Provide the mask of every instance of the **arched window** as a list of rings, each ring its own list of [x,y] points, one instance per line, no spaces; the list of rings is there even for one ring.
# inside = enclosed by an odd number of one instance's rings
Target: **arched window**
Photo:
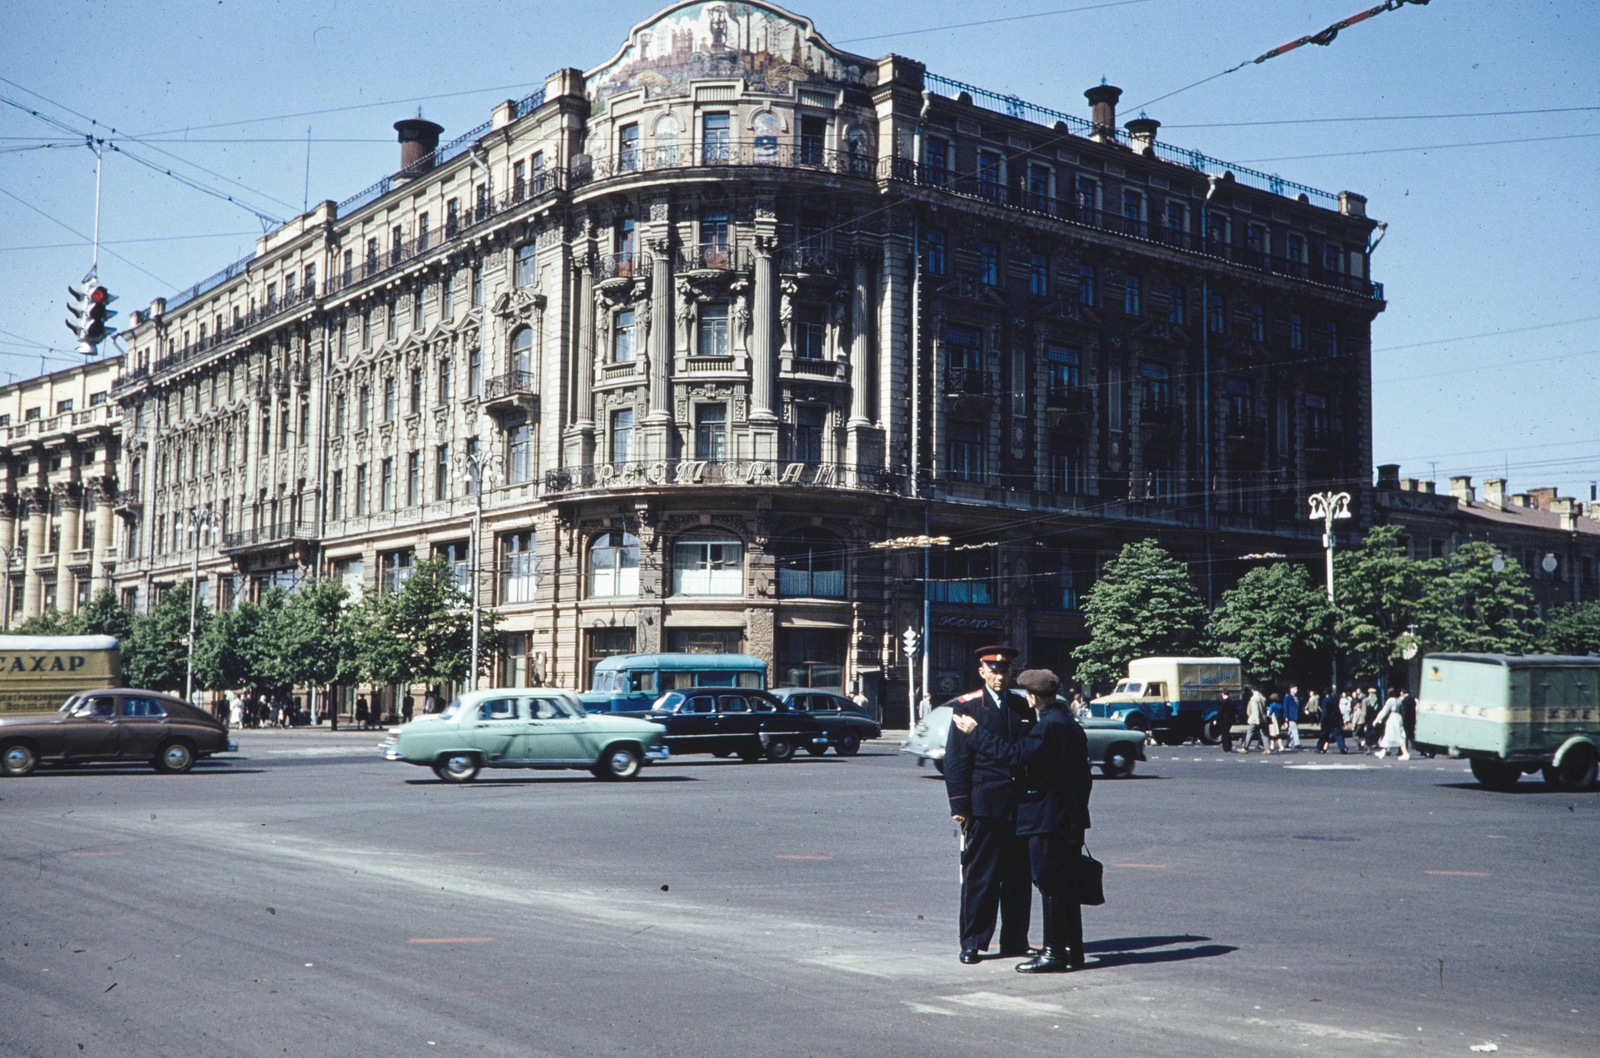
[[[625,596],[636,596],[639,591],[638,571],[639,559],[639,544],[636,536],[623,532],[610,532],[595,537],[591,543],[589,557],[589,596],[595,598]]]
[[[669,168],[676,167],[679,126],[677,119],[669,113],[662,116],[655,123],[653,132],[654,140],[654,166],[658,168]]]
[[[525,374],[532,372],[532,347],[533,333],[530,328],[523,328],[513,335],[511,343],[511,368],[513,372]]]
[[[707,529],[693,531],[680,538],[674,546],[672,588],[674,593],[696,595],[743,595],[743,543],[726,530]]]
[[[778,591],[781,596],[842,597],[845,593],[845,560],[843,543],[836,537],[816,530],[805,530],[774,545],[778,571]]]

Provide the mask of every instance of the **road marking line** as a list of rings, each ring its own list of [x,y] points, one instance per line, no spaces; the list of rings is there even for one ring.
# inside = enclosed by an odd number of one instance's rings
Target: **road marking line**
[[[111,857],[124,855],[126,853],[119,851],[81,851],[79,852],[71,852],[65,853],[66,856],[75,857]]]
[[[1111,863],[1110,866],[1118,868],[1160,869],[1164,869],[1168,866],[1164,864],[1134,863]]]
[[[492,938],[482,937],[443,937],[439,938],[408,938],[407,943],[422,944],[483,943],[491,942]]]
[[[1490,876],[1490,872],[1465,871],[1442,870],[1424,870],[1424,875],[1455,876],[1486,877]]]
[[[432,854],[436,856],[484,856],[488,853],[479,851],[440,851]]]
[[[800,855],[778,854],[775,858],[781,860],[825,861],[834,859],[831,855]]]

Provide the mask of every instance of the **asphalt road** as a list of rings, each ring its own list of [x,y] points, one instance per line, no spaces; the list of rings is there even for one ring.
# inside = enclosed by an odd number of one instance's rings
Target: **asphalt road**
[[[1,781],[0,1055],[1007,1055],[1066,1053],[1460,1055],[1488,1043],[1507,1056],[1600,1054],[1599,794],[1559,794],[1530,779],[1513,795],[1479,790],[1462,762],[1300,755],[1246,758],[1203,747],[1153,748],[1135,780],[1095,782],[1091,849],[1106,865],[1107,905],[1085,911],[1090,965],[1082,973],[1034,978],[1013,973],[1013,959],[966,967],[957,963],[955,845],[940,780],[882,742],[847,760],[831,756],[756,766],[694,757],[651,768],[634,784],[601,784],[580,773],[497,773],[468,787],[443,787],[428,771],[375,758],[376,734],[243,731],[239,756],[175,778],[144,769],[81,768]]]

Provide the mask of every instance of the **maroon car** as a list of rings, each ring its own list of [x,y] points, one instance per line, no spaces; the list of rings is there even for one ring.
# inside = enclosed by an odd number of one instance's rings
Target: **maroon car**
[[[41,763],[143,761],[168,774],[188,772],[196,759],[234,750],[226,725],[173,695],[131,688],[113,688],[84,692],[70,698],[55,714],[0,718],[0,775],[27,776]]]

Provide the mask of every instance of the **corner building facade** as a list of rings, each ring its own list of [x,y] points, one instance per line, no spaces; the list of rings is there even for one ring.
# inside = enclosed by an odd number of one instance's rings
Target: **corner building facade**
[[[1188,559],[1214,595],[1241,573],[1239,554],[1315,550],[1318,532],[1303,518],[1308,490],[1350,489],[1361,512],[1370,494],[1369,325],[1384,303],[1367,270],[1371,222],[1358,195],[1329,196],[1159,144],[1153,120],[1116,128],[1114,87],[1092,88],[1090,121],[943,81],[905,57],[864,58],[831,47],[807,20],[766,4],[695,3],[676,4],[634,28],[620,52],[591,71],[559,70],[535,96],[497,106],[490,122],[440,147],[438,125],[401,121],[402,170],[342,204],[326,203],[261,240],[254,255],[145,314],[127,334],[133,362],[116,390],[131,429],[121,474],[137,491],[141,568],[116,577],[144,591],[187,578],[193,542],[220,601],[310,575],[338,575],[366,591],[393,588],[420,556],[450,554],[466,582],[474,483],[462,463],[484,466],[481,599],[503,611],[508,643],[496,679],[583,687],[597,658],[631,650],[745,650],[770,660],[775,683],[861,684],[893,717],[906,715],[901,630],[928,622],[932,694],[964,688],[973,644],[1007,638],[1052,666],[1085,635],[1078,604],[1102,563],[1127,541],[1153,535]],[[953,540],[927,553],[871,545],[923,532]],[[217,532],[185,535],[194,510],[208,511]]]

